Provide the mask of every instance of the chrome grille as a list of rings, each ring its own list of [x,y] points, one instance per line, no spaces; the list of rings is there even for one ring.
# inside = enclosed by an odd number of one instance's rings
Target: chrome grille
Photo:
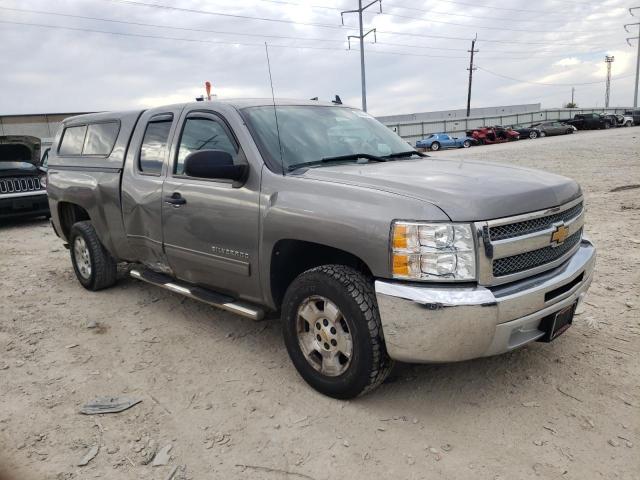
[[[576,244],[580,242],[582,234],[582,228],[567,238],[563,244],[556,247],[550,246],[520,254],[494,260],[493,263],[493,277],[499,277],[525,271],[557,260],[571,250]]]
[[[10,177],[6,178],[0,178],[0,194],[15,193],[34,191],[42,190],[42,186],[38,177]]]
[[[546,229],[550,227],[555,223],[568,221],[580,214],[583,209],[583,203],[581,202],[565,211],[547,216],[505,225],[494,226],[489,229],[489,236],[492,241],[501,240],[525,235]]]

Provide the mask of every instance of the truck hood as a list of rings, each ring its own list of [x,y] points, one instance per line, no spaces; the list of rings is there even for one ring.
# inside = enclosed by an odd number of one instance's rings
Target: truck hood
[[[394,161],[382,163],[334,165],[308,169],[301,175],[314,180],[348,184],[412,197],[438,206],[454,221],[481,221],[521,214],[558,206],[578,197],[581,193],[580,186],[569,178],[537,170],[489,162],[419,159]],[[402,211],[397,216],[402,219]]]

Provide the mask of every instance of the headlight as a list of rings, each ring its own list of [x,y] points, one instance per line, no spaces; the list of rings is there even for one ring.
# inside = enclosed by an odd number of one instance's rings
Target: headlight
[[[41,185],[41,188],[46,188],[47,184],[47,175],[45,174],[41,176],[40,176],[39,180]]]
[[[471,224],[430,223],[418,223],[398,221],[392,225],[391,240],[391,257],[392,274],[394,278],[416,280],[449,281],[453,280],[464,281],[476,280],[475,246]]]

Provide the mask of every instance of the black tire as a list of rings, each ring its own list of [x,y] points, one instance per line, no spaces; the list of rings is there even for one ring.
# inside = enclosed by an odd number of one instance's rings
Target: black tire
[[[92,224],[88,221],[82,221],[74,224],[71,229],[69,237],[71,261],[77,278],[84,288],[93,291],[100,290],[111,286],[116,283],[117,269],[117,264],[115,260],[105,248],[100,241]],[[82,240],[88,253],[88,263],[90,267],[90,271],[86,275],[86,270],[82,270],[83,259],[77,260],[76,243],[82,244]]]
[[[574,132],[574,130],[572,129],[568,129],[566,132],[566,134],[573,134]]]
[[[630,127],[632,126],[632,122],[628,121],[626,121],[624,126],[626,127]]]
[[[607,122],[605,122],[604,127],[604,129],[609,129],[611,127],[609,123]]]
[[[537,131],[533,130],[531,132],[530,130],[528,137],[531,139],[535,139],[539,136],[538,135]]]
[[[465,140],[463,143],[463,148],[470,148],[471,146],[471,142],[469,140]]]
[[[393,364],[387,353],[384,341],[382,328],[372,281],[356,270],[342,265],[325,265],[308,270],[297,277],[288,288],[282,304],[282,314],[284,341],[290,357],[298,372],[308,384],[322,394],[339,399],[349,399],[373,390],[385,380]],[[299,338],[299,327],[305,320],[299,321],[299,309],[313,297],[323,297],[334,303],[347,325],[352,345],[351,356],[343,372],[335,376],[326,375],[317,370],[303,352]],[[311,326],[307,324],[307,333]]]
[[[438,151],[440,149],[440,145],[439,142],[433,142],[430,148],[433,151]]]

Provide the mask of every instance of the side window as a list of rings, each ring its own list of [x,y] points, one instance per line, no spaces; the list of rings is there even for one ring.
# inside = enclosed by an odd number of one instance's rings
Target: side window
[[[60,155],[81,155],[87,129],[87,126],[78,126],[76,127],[69,127],[64,130],[62,139],[58,151]]]
[[[221,150],[227,152],[232,156],[234,163],[236,163],[238,152],[234,140],[230,137],[222,123],[210,118],[187,118],[181,136],[177,159],[174,169],[174,174],[179,175],[184,175],[184,161],[190,153],[201,150]]]
[[[86,138],[83,151],[83,154],[88,155],[109,155],[111,152],[115,143],[119,130],[119,122],[109,122],[107,123],[102,123],[90,124],[87,129]]]
[[[146,128],[140,151],[138,164],[140,172],[151,174],[161,174],[162,170],[162,166],[166,157],[169,133],[172,124],[172,120],[162,120],[164,121],[149,122]]]

